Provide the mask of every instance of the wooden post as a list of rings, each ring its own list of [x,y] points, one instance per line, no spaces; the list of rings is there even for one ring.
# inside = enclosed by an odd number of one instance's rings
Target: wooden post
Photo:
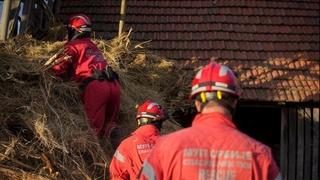
[[[281,143],[280,152],[281,150],[280,159],[280,167],[281,171],[282,179],[286,180],[288,177],[288,108],[284,107],[283,107],[281,111]]]
[[[289,153],[288,168],[288,180],[296,180],[296,172],[297,158],[296,160],[297,154],[297,143],[296,145],[297,139],[297,109],[294,107],[290,107],[289,110],[289,120],[288,124],[289,130],[288,149]]]
[[[47,5],[50,10],[54,9],[53,8],[53,0],[48,0],[48,5]]]
[[[125,22],[126,6],[126,0],[121,0],[121,4],[120,15],[119,27],[118,36],[120,37],[123,31]]]
[[[311,152],[312,144],[312,138],[311,134],[312,130],[312,108],[305,108],[305,131],[304,129],[305,135],[305,141],[304,164],[304,179],[309,180],[311,179],[311,175],[312,169],[311,165],[312,157],[312,150]]]
[[[10,13],[8,25],[7,37],[11,37],[15,36],[19,33],[18,30],[18,24],[19,18],[18,20],[20,8],[21,2],[21,0],[11,0],[12,2],[11,1]]]
[[[305,135],[304,130],[305,118],[304,120],[305,113],[304,108],[299,108],[297,113],[297,149],[297,156],[296,179],[304,179],[303,170],[305,169],[303,168],[304,162],[304,150],[305,148],[304,143]]]
[[[319,180],[320,173],[319,172],[319,108],[313,108],[313,114],[312,112],[313,118],[313,144],[312,149],[313,147],[312,153],[313,151],[312,160],[312,180]]]
[[[59,14],[61,5],[61,0],[55,0],[53,3],[53,13],[55,14]]]
[[[9,17],[11,6],[11,1],[13,0],[4,0],[2,12],[2,16],[0,32],[0,40],[6,40],[7,36],[8,28]]]
[[[21,19],[20,33],[24,33],[28,30],[30,19],[32,8],[33,0],[25,0],[24,3]]]

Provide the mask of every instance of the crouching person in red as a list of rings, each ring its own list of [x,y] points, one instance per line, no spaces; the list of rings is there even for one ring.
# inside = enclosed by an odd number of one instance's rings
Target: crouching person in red
[[[81,97],[90,126],[94,129],[96,135],[100,137],[105,136],[110,138],[112,143],[115,148],[120,141],[121,131],[116,125],[116,122],[118,117],[120,102],[120,88],[117,74],[108,65],[101,52],[94,43],[90,40],[91,28],[91,20],[85,15],[80,14],[71,17],[67,28],[68,32],[68,41],[64,46],[64,48],[54,61],[51,69],[55,75],[64,79],[70,79],[78,83],[82,92]]]
[[[217,179],[244,180],[268,180],[281,179],[278,168],[273,159],[271,153],[270,148],[240,132],[236,127],[232,119],[238,99],[240,96],[241,89],[235,76],[229,68],[221,64],[210,63],[201,69],[196,75],[192,83],[191,97],[194,101],[198,114],[194,119],[190,128],[187,128],[160,138],[148,158],[144,162],[140,179],[165,180],[198,180]]]
[[[160,135],[160,131],[162,126],[163,121],[166,119],[165,111],[156,103],[149,100],[139,106],[136,118],[137,123],[138,127],[129,137],[122,141],[116,151],[112,160],[109,168],[110,172],[110,179],[136,180],[138,174],[143,162],[147,156],[151,151],[157,140]]]

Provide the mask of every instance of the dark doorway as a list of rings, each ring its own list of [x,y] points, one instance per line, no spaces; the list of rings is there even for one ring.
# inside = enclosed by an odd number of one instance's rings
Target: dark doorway
[[[238,127],[241,131],[247,134],[253,138],[269,146],[272,150],[273,156],[279,166],[280,164],[280,149],[281,127],[281,108],[271,107],[258,107],[250,105],[251,106],[245,106],[240,104],[236,112],[235,116],[235,120]]]

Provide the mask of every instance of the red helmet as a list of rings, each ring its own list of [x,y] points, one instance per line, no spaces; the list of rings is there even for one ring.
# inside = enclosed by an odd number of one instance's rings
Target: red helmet
[[[138,111],[136,116],[136,120],[140,119],[141,118],[145,118],[152,119],[154,121],[161,120],[165,118],[165,113],[163,108],[158,104],[150,100],[148,100],[143,103],[143,104],[138,106]]]
[[[78,14],[80,15],[76,15],[72,16],[69,20],[69,24],[67,25],[71,28],[76,30],[77,31],[82,33],[83,32],[91,32],[91,21],[89,17],[83,14]]]
[[[233,72],[233,71],[226,66],[215,63],[209,63],[209,64],[202,68],[196,75],[192,82],[192,89],[190,97],[193,98],[198,94],[202,92],[206,92],[219,91],[229,93],[234,95],[238,98],[240,96],[242,91],[240,85],[239,87],[238,81]]]

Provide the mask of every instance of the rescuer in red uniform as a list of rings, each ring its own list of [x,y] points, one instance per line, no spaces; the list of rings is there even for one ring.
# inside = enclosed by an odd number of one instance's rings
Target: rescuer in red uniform
[[[150,100],[148,100],[138,107],[138,111],[136,116],[136,120],[138,124],[138,128],[127,138],[121,142],[114,155],[109,167],[110,173],[110,179],[136,180],[138,174],[143,162],[154,146],[157,140],[160,135],[162,124],[166,117],[164,110],[156,103]]]
[[[233,72],[227,66],[211,63],[201,69],[196,75],[192,83],[191,97],[194,101],[198,114],[194,119],[190,128],[187,128],[160,138],[153,150],[145,161],[140,175],[140,179],[173,180],[187,179],[194,180],[220,179],[251,180],[268,180],[281,179],[278,168],[273,159],[271,153],[270,148],[240,132],[233,123],[232,117],[239,97],[241,93],[241,89]]]
[[[55,75],[64,79],[70,79],[78,83],[81,90],[82,90],[81,97],[90,126],[94,129],[96,135],[100,137],[105,136],[110,138],[111,142],[115,148],[120,141],[121,131],[116,125],[116,122],[118,117],[120,102],[120,88],[117,75],[108,65],[101,52],[94,43],[90,40],[91,28],[91,20],[85,15],[81,14],[70,17],[67,29],[68,31],[68,41],[65,45],[61,53],[55,58],[54,65],[51,69]]]

